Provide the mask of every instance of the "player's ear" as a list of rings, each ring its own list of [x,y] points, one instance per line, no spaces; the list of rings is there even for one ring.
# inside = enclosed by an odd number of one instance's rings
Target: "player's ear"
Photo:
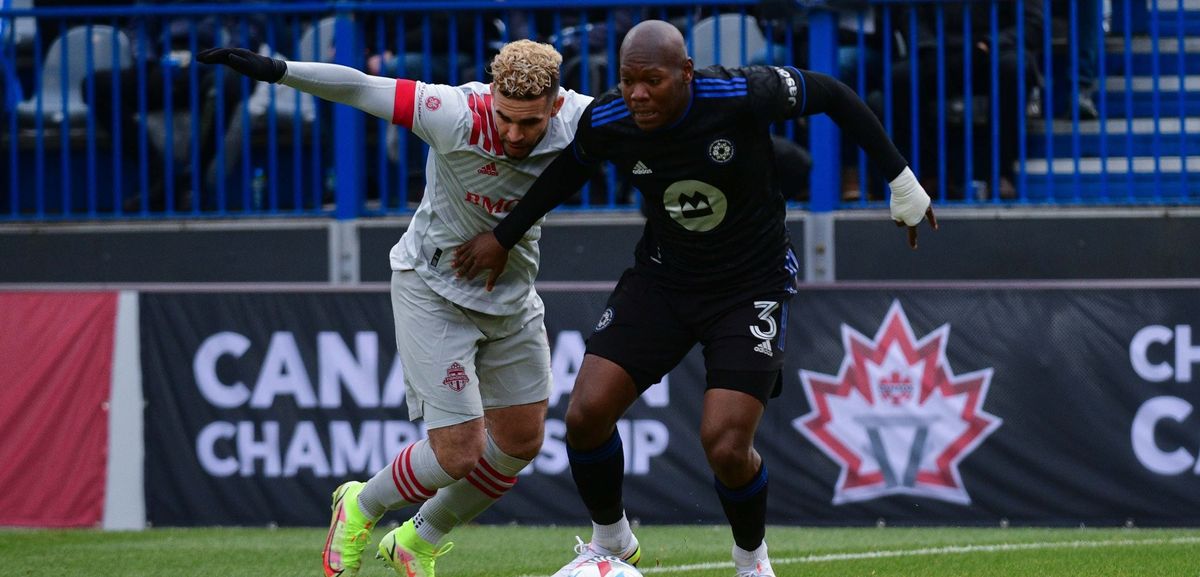
[[[682,80],[685,84],[689,84],[692,82],[694,75],[694,64],[692,59],[689,57],[685,59],[682,68]]]
[[[557,115],[565,101],[565,97],[561,95],[554,99],[553,106],[551,113],[552,117]]]

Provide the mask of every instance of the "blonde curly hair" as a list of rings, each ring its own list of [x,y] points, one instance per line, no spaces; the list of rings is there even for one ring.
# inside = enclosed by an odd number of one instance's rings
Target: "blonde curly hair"
[[[526,100],[539,98],[547,94],[557,94],[562,56],[551,45],[527,40],[519,40],[506,44],[493,59],[490,65],[490,72],[493,78],[493,89],[507,97]]]

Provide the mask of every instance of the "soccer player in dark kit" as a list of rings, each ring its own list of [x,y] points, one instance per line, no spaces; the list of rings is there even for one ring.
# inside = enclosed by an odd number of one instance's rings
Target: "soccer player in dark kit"
[[[615,424],[641,393],[675,367],[697,342],[703,346],[707,379],[699,437],[714,475],[715,488],[734,535],[733,559],[737,577],[773,577],[765,540],[768,471],[752,441],[768,400],[781,390],[788,303],[796,291],[798,266],[785,226],[785,201],[774,186],[769,125],[790,118],[825,112],[863,148],[891,185],[891,215],[898,225],[907,226],[909,246],[916,248],[916,226],[927,217],[932,228],[938,228],[927,195],[871,111],[851,89],[830,76],[789,67],[758,66],[694,70],[679,30],[664,21],[645,21],[630,30],[621,46],[619,87],[596,99],[583,114],[573,143],[546,169],[511,213],[495,227],[456,249],[453,266],[468,279],[487,270],[489,286],[505,267],[508,251],[549,211],[579,189],[597,162],[611,161],[643,195],[648,219],[631,268],[623,274],[590,338],[566,414],[568,452],[573,478],[593,521],[592,541],[576,545],[577,557],[555,575],[561,577],[594,555],[614,555],[636,563],[642,553],[623,510],[623,446]]]

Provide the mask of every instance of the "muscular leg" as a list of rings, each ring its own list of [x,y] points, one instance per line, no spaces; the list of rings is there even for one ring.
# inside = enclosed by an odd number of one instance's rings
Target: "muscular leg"
[[[616,430],[616,423],[638,396],[637,389],[631,376],[618,365],[604,358],[590,354],[585,356],[572,393],[566,416],[568,453],[573,479],[593,522],[593,542],[612,552],[620,552],[628,547],[633,538],[624,514],[622,499],[622,486],[624,474],[624,459],[621,439]]]
[[[484,419],[477,418],[463,423],[428,430],[428,440],[418,441],[403,449],[390,466],[380,471],[368,482],[359,497],[359,504],[365,514],[372,518],[378,518],[386,511],[424,502],[434,497],[438,490],[449,485],[462,478],[473,469],[484,449]]]
[[[736,544],[743,550],[754,551],[762,544],[765,533],[767,478],[761,457],[753,447],[754,435],[765,408],[761,401],[747,393],[715,388],[706,391],[701,428],[701,440],[707,458],[716,478],[715,485],[733,533]]]
[[[606,442],[615,430],[616,422],[639,396],[631,376],[616,363],[599,356],[587,354],[579,371],[566,414],[567,438],[569,446],[578,451],[589,451]]]
[[[760,468],[762,460],[753,447],[753,438],[764,410],[763,402],[743,392],[715,388],[707,391],[704,398],[704,409],[701,426],[701,441],[711,468],[719,481],[728,486],[740,486],[748,482]]]
[[[544,425],[548,404],[547,400],[535,403],[485,410],[485,416],[488,432],[503,453],[523,460],[530,461],[537,456],[541,448],[544,436]]]
[[[485,410],[487,437],[482,453],[464,477],[439,491],[436,496],[423,504],[417,515],[417,532],[427,541],[436,544],[455,527],[472,520],[498,500],[515,485],[518,473],[534,459],[540,450],[544,434],[544,423],[548,402],[542,402]]]

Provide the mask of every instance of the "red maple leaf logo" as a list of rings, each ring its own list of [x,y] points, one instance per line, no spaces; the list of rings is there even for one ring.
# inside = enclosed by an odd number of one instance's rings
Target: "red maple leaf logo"
[[[894,494],[916,495],[964,504],[971,502],[957,469],[960,462],[1002,424],[1001,419],[981,409],[993,374],[990,368],[961,375],[953,375],[945,354],[950,328],[945,324],[918,341],[898,300],[893,303],[873,340],[843,324],[841,333],[845,354],[837,376],[801,370],[800,375],[812,412],[793,420],[794,427],[842,467],[833,498],[834,504],[868,500]]]

